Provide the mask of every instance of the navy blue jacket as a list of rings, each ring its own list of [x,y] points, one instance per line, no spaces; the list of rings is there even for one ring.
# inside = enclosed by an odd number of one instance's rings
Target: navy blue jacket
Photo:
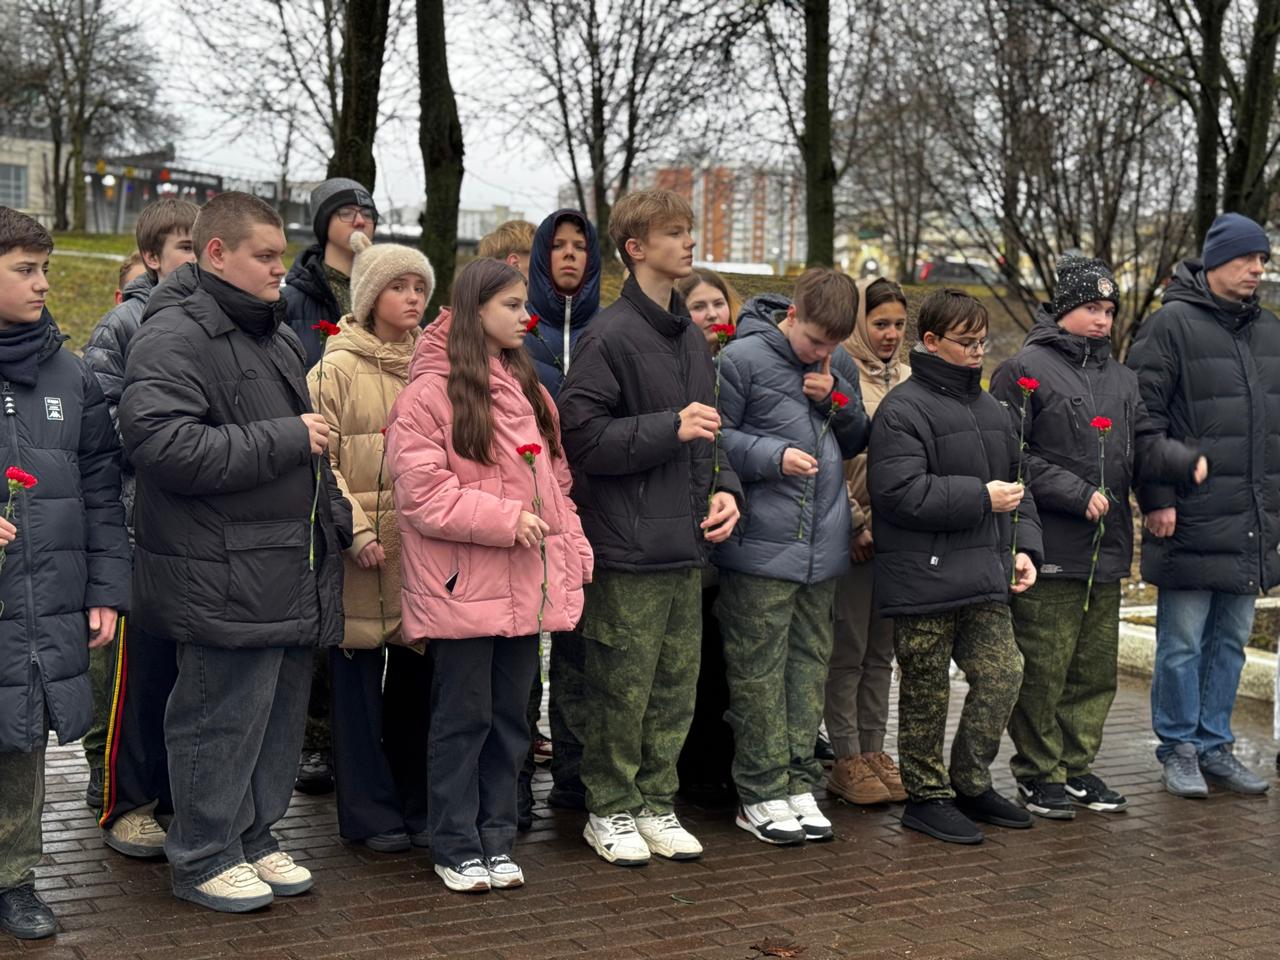
[[[317,243],[299,253],[287,276],[281,292],[286,306],[286,321],[301,342],[304,352],[304,368],[309,371],[319,360],[324,350],[324,340],[314,326],[323,320],[337,324],[341,318],[340,307],[326,277],[324,267],[324,247]]]
[[[800,583],[814,583],[841,575],[849,568],[852,521],[842,462],[865,449],[870,425],[862,405],[857,367],[842,346],[832,355],[831,368],[836,390],[850,398],[847,405],[832,416],[819,451],[818,443],[832,406],[829,400],[816,404],[803,394],[804,375],[819,368],[801,362],[775,320],[791,303],[781,296],[765,295],[750,300],[740,313],[737,335],[718,355],[721,379],[719,405],[722,417],[721,443],[744,488],[746,509],[733,538],[717,547],[714,560],[719,568]],[[819,473],[811,479],[783,475],[781,466],[782,453],[791,446],[819,457]]]
[[[537,229],[530,255],[528,287],[528,311],[540,319],[534,334],[525,338],[525,346],[533,361],[539,379],[554,399],[558,396],[566,371],[566,326],[568,330],[567,350],[571,364],[573,350],[592,319],[599,311],[601,263],[596,228],[580,211],[563,208],[548,216]],[[582,228],[586,238],[586,263],[582,281],[577,291],[567,296],[559,292],[552,281],[550,268],[551,250],[556,228],[565,219],[572,219]]]

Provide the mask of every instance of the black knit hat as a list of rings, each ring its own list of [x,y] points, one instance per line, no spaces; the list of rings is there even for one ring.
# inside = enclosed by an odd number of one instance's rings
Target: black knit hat
[[[359,182],[345,178],[332,178],[316,186],[311,193],[310,204],[314,212],[313,229],[316,237],[320,244],[326,244],[330,219],[342,206],[353,205],[374,209],[377,218],[377,208],[369,191]]]
[[[1061,258],[1057,264],[1057,278],[1056,293],[1049,307],[1055,321],[1080,306],[1094,301],[1110,301],[1119,309],[1119,292],[1113,273],[1103,261],[1095,258],[1069,256]]]

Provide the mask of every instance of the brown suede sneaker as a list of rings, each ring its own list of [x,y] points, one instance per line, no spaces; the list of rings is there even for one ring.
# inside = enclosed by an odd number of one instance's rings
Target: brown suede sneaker
[[[898,767],[891,756],[883,752],[878,752],[867,759],[868,766],[887,789],[892,802],[902,802],[907,800],[907,793],[903,785]]]
[[[827,787],[828,792],[851,803],[861,805],[883,804],[890,802],[890,791],[861,756],[838,759],[829,773]]]

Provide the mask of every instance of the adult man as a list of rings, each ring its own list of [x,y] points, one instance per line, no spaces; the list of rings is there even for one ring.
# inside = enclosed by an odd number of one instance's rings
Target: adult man
[[[1143,400],[1154,423],[1169,437],[1199,449],[1208,458],[1212,477],[1201,486],[1157,484],[1139,477],[1138,498],[1146,517],[1142,559],[1142,576],[1158,586],[1157,645],[1152,688],[1152,713],[1166,790],[1180,797],[1204,797],[1208,792],[1206,780],[1240,793],[1263,794],[1269,786],[1233,756],[1230,719],[1258,593],[1280,581],[1280,320],[1259,306],[1256,291],[1270,253],[1270,240],[1259,225],[1239,214],[1223,214],[1216,219],[1205,239],[1201,258],[1180,263],[1164,296],[1164,306],[1143,325],[1126,361],[1139,376]]]

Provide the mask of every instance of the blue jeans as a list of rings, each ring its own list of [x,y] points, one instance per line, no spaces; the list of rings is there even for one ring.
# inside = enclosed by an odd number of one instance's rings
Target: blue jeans
[[[1201,754],[1234,742],[1229,724],[1245,656],[1244,649],[1252,631],[1256,595],[1161,589],[1158,594],[1156,631],[1157,637],[1151,696],[1154,731],[1160,739],[1156,757],[1163,762],[1179,743],[1194,743]]]

